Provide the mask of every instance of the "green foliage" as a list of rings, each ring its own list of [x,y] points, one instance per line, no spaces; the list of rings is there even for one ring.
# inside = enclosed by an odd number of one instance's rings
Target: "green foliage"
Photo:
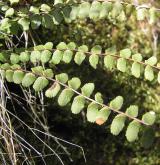
[[[136,76],[134,77],[139,78],[141,73],[141,67],[139,63],[135,62],[132,64],[132,66],[131,71],[133,76]]]
[[[155,114],[156,113],[152,111],[150,112],[145,113],[142,117],[142,120],[149,125],[153,125],[153,123],[154,123],[156,118]]]
[[[12,70],[6,70],[5,75],[7,81],[9,82],[13,82],[13,77],[14,71]]]
[[[21,84],[25,74],[23,71],[17,70],[18,71],[14,71],[13,78],[13,82],[16,84]]]
[[[47,86],[49,82],[48,81],[45,77],[38,77],[34,83],[33,85],[33,89],[37,92],[41,91],[42,90]]]
[[[46,69],[43,71],[43,75],[48,78],[53,78],[54,74],[52,69]]]
[[[21,18],[22,19],[19,19],[18,23],[23,27],[21,28],[25,31],[28,31],[29,29],[30,22],[29,19],[25,18]]]
[[[99,60],[99,56],[95,54],[94,54],[90,56],[89,59],[90,64],[95,70],[97,67],[97,65]]]
[[[110,51],[112,50],[107,49],[103,55],[101,46],[97,45],[93,47],[92,48],[90,52],[88,52],[88,47],[85,45],[80,46],[76,49],[77,45],[73,42],[71,42],[67,45],[66,43],[62,42],[59,43],[54,51],[52,49],[53,45],[54,44],[50,42],[43,45],[41,45],[35,46],[33,51],[31,51],[29,55],[29,52],[25,51],[20,53],[20,57],[19,55],[15,53],[11,53],[10,58],[10,62],[13,64],[18,64],[21,62],[31,62],[35,64],[41,61],[43,64],[50,63],[54,65],[58,65],[62,62],[69,65],[74,57],[74,62],[79,65],[82,65],[82,63],[85,59],[88,59],[89,64],[95,69],[99,66],[101,67],[103,62],[104,64],[104,69],[113,70],[117,69],[122,72],[125,73],[125,72],[129,73],[135,77],[140,78],[142,72],[144,72],[144,76],[146,80],[152,81],[156,77],[158,84],[159,82],[159,73],[156,71],[160,69],[156,67],[157,63],[157,58],[153,56],[143,62],[142,61],[142,55],[138,53],[134,54],[131,57],[131,50],[127,48],[125,49],[120,50],[119,54],[121,55],[117,55],[115,50]],[[141,68],[145,67],[145,69],[144,70]],[[89,58],[86,58],[86,56],[89,56]],[[29,61],[29,57],[30,56],[30,61]],[[102,56],[102,58],[99,57]],[[157,74],[157,76],[154,75]]]
[[[89,14],[90,8],[90,3],[86,2],[84,2],[80,4],[79,8],[78,17],[82,19],[86,18]]]
[[[126,64],[126,60],[123,58],[119,58],[117,62],[117,69],[121,71],[122,72],[126,72],[126,68],[127,68]]]
[[[121,108],[123,104],[123,97],[122,96],[118,96],[110,102],[110,107],[114,109],[118,109],[117,110]]]
[[[36,62],[40,61],[41,57],[41,55],[40,51],[35,51],[37,50],[33,51],[32,51],[30,56],[30,60],[32,63],[36,63]]]
[[[141,140],[142,146],[146,149],[147,149],[152,146],[155,136],[155,133],[153,129],[148,127],[148,128],[145,129],[142,136]]]
[[[112,3],[110,2],[102,2],[102,7],[100,13],[100,18],[104,18],[108,16],[109,13],[112,9]]]
[[[75,63],[79,65],[81,65],[83,61],[84,61],[86,57],[84,53],[88,51],[88,47],[85,45],[81,45],[83,46],[78,47],[78,51],[80,51],[76,53],[74,59]]]
[[[13,8],[9,8],[5,13],[5,17],[9,17],[13,16],[14,13],[14,9]]]
[[[42,63],[47,63],[50,59],[52,54],[49,50],[46,50],[42,51],[40,58],[41,57],[40,59]]]
[[[85,106],[85,98],[82,96],[76,96],[73,101],[71,108],[71,110],[73,114],[77,114],[81,112]]]
[[[153,70],[151,66],[147,65],[145,68],[145,72],[144,75],[147,80],[152,81],[154,78],[154,74]]]
[[[89,97],[90,97],[93,92],[93,91],[95,87],[93,83],[88,83],[84,85],[81,89],[83,95]]]
[[[59,64],[62,59],[63,55],[63,52],[59,50],[56,50],[53,54],[51,61],[51,63],[55,64]]]
[[[10,57],[10,60],[12,64],[16,64],[19,63],[20,59],[19,60],[19,55],[18,55],[14,53],[12,53]]]
[[[126,137],[129,142],[132,142],[136,140],[137,138],[138,140],[138,135],[140,128],[140,124],[138,122],[134,121],[132,121],[127,128],[126,133]]]
[[[50,98],[54,98],[56,95],[57,97],[57,95],[59,92],[61,88],[59,84],[55,82],[50,88],[46,90],[45,95],[46,97]]]
[[[76,90],[80,87],[81,83],[80,79],[76,77],[72,78],[72,79],[68,81],[68,86],[75,90]]]
[[[131,50],[129,49],[124,49],[120,51],[120,56],[124,58],[130,58],[131,54]]]
[[[43,74],[43,70],[44,70],[42,66],[39,66],[35,67],[31,68],[31,69],[34,74],[41,75]]]
[[[64,89],[60,94],[58,98],[58,104],[61,106],[66,106],[70,101],[74,93],[71,89]]]
[[[147,64],[153,66],[157,63],[157,58],[154,56],[151,57],[147,60],[144,62]]]
[[[95,101],[96,101],[102,104],[103,102],[103,97],[101,93],[99,92],[98,91],[95,95]]]
[[[104,64],[106,68],[111,70],[112,69],[115,67],[115,58],[112,56],[105,56],[104,59]]]
[[[136,117],[138,116],[138,106],[134,105],[131,105],[131,106],[127,108],[126,112],[129,116]]]
[[[103,108],[99,110],[97,115],[96,118],[96,123],[99,125],[105,124],[103,123],[106,122],[111,112],[109,108],[103,107]]]
[[[15,4],[17,3],[21,0],[9,0],[12,6],[12,4]]]
[[[25,74],[25,75],[22,81],[22,86],[26,87],[30,87],[34,82],[36,80],[36,76],[32,73],[29,73]]]
[[[65,50],[63,54],[62,62],[63,61],[66,63],[70,63],[72,59],[73,55],[73,52],[70,50]]]
[[[86,113],[87,119],[89,122],[95,122],[96,120],[97,114],[98,116],[98,111],[99,105],[96,103],[90,103],[87,109],[87,115]]]
[[[139,53],[132,55],[132,59],[137,62],[141,62],[142,60],[142,55]]]
[[[155,107],[155,100],[159,100],[159,94],[155,92],[158,88],[157,81],[160,85],[159,48],[158,40],[155,36],[159,34],[158,29],[158,21],[160,16],[156,8],[148,6],[136,7],[128,2],[124,3],[120,1],[88,1],[84,2],[56,0],[52,3],[49,1],[41,3],[41,1],[29,1],[9,0],[10,3],[4,2],[0,5],[0,11],[3,15],[0,19],[0,41],[0,66],[1,80],[17,84],[23,88],[24,92],[37,97],[36,101],[51,103],[53,107],[58,105],[62,107],[67,106],[73,114],[82,114],[83,120],[100,125],[105,124],[110,126],[110,132],[114,135],[118,135],[127,127],[125,134],[128,141],[132,142],[136,140],[141,136],[142,145],[146,148],[150,147],[153,142],[154,132],[148,125],[153,125],[156,120]],[[37,123],[40,114],[38,110],[36,121]],[[144,81],[144,78],[153,82]],[[41,115],[42,121],[45,117]],[[42,98],[45,93],[45,99]],[[39,107],[38,103],[35,108]],[[142,116],[140,120],[138,116]],[[47,107],[43,106],[44,110]]]
[[[20,56],[19,57],[20,61],[24,63],[29,62],[30,58],[29,52],[21,52]]]
[[[100,17],[99,16],[101,9],[101,3],[97,1],[94,1],[91,5],[91,7],[89,13],[89,17],[94,20],[96,20]]]
[[[121,132],[125,125],[125,117],[122,115],[117,115],[113,120],[111,124],[111,132],[113,135],[117,135]]]
[[[59,82],[66,83],[68,80],[68,75],[66,73],[63,73],[59,74],[55,76],[56,80],[61,81]]]

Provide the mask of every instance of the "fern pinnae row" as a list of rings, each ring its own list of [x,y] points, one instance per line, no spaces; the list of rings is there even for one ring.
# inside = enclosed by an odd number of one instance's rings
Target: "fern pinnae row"
[[[141,61],[137,61],[131,58],[129,58],[125,57],[125,58],[120,56],[117,54],[113,54],[99,53],[94,53],[96,55],[102,57],[100,56],[105,56],[103,57],[107,56],[111,56],[117,58],[115,59],[124,58],[126,60],[130,61],[134,63],[135,62],[140,64],[144,66],[149,66],[154,69],[160,71],[160,67],[153,65],[151,65]],[[58,50],[63,51],[69,51],[67,50],[77,52],[82,52],[80,50],[76,49],[71,49],[73,50],[66,48],[68,49],[58,49],[52,48],[54,49],[44,49],[47,50],[54,52]],[[94,54],[92,52],[86,51],[82,53],[85,53],[83,54],[90,56]],[[28,50],[25,52],[33,52],[33,50]]]
[[[145,62],[139,61],[135,61],[134,59],[130,58],[124,58],[127,60],[132,62],[136,62],[145,66],[149,66],[148,65],[153,68],[159,71],[160,71],[160,67],[159,67],[152,65],[146,64]],[[101,56],[111,56],[117,58],[118,59],[123,57],[118,56],[120,55],[115,55],[103,53],[98,54],[97,52],[96,55]],[[88,52],[84,52],[84,54],[89,55],[89,56],[93,54],[94,53]],[[79,52],[81,52],[79,50],[75,49],[72,51]],[[59,50],[57,49],[53,49],[53,51]],[[65,49],[63,50],[67,50],[69,49]]]
[[[71,89],[72,91],[78,95],[83,97],[88,100],[101,106],[104,108],[105,107],[113,111],[114,112],[115,112],[124,116],[128,116],[127,117],[140,123],[145,125],[149,125],[148,124],[139,119],[138,119],[127,114],[121,111],[114,109],[109,106],[106,105],[102,103],[100,103],[93,99],[84,95],[76,90],[75,90],[67,85],[60,82],[54,79],[52,79],[48,78],[51,80],[60,84],[64,87]]]
[[[43,78],[42,77],[46,78],[45,82],[47,80],[53,81],[51,82],[57,83],[64,87],[66,88],[64,89],[69,89],[79,96],[81,96],[92,103],[94,103],[102,107],[102,108],[106,108],[114,112],[118,113],[118,114],[128,118],[144,125],[150,125],[148,124],[142,120],[139,119],[130,115],[127,113],[123,112],[118,109],[110,107],[112,106],[110,105],[108,106],[93,99],[81,93],[74,89],[70,86],[65,84],[65,83],[59,81],[59,80],[52,78],[48,77],[45,75],[44,75],[37,73],[33,73],[33,72],[22,69],[13,69],[13,71],[20,71],[26,73],[31,73],[35,75],[35,76],[39,76],[39,78]],[[43,85],[46,86],[48,85],[48,82],[47,82]],[[4,70],[2,69],[0,69],[0,70]]]
[[[101,106],[103,107],[101,108],[107,108],[111,110],[112,110],[112,111],[127,117],[140,123],[145,125],[149,125],[148,124],[137,118],[131,116],[121,111],[114,109],[109,106],[106,105],[102,103],[100,103],[93,99],[84,95],[76,90],[75,90],[67,85],[59,81],[52,78],[49,78],[45,77],[48,79],[61,85],[66,88],[68,88],[72,90],[72,91],[78,95],[83,97],[89,101],[97,104]],[[41,76],[39,75],[38,75],[36,76]]]
[[[39,45],[32,48],[31,49],[33,50],[26,50],[26,52],[21,52],[19,57],[19,55],[15,53],[11,53],[9,61],[13,64],[19,64],[20,62],[25,63],[30,61],[34,64],[41,62],[43,66],[47,63],[52,63],[55,65],[60,64],[58,63],[63,62],[66,64],[70,64],[70,63],[74,58],[74,62],[78,65],[81,65],[82,63],[86,58],[86,56],[89,56],[89,59],[87,58],[91,66],[96,70],[100,60],[102,60],[104,69],[110,69],[108,70],[116,69],[122,72],[126,72],[127,66],[131,66],[130,73],[132,75],[138,79],[141,75],[141,66],[145,67],[143,71],[145,79],[151,81],[155,78],[154,71],[154,70],[157,71],[156,76],[158,83],[160,83],[160,70],[159,63],[157,63],[157,59],[154,55],[148,59],[144,61],[142,61],[142,55],[138,53],[134,54],[133,55],[131,51],[129,48],[123,49],[118,52],[117,53],[116,49],[114,53],[108,51],[108,49],[103,53],[101,52],[102,50],[101,46],[97,45],[93,47],[90,51],[88,51],[88,47],[86,45],[82,45],[76,48],[76,44],[73,42],[68,43],[70,44],[63,43],[65,42],[61,42],[56,46],[58,47],[54,48],[52,43],[47,43],[44,45]],[[28,52],[31,52],[29,56]],[[99,58],[99,57],[103,57],[104,58]]]
[[[136,8],[142,8],[151,9],[151,7],[144,4],[140,5],[126,2],[122,1],[120,1],[120,3],[126,5],[130,5]],[[114,3],[117,1],[115,0],[106,0],[108,1],[104,0],[97,0],[95,1],[104,2],[109,2]],[[155,10],[160,11],[160,9],[159,8],[155,8]],[[83,1],[81,2],[86,2],[84,1]]]

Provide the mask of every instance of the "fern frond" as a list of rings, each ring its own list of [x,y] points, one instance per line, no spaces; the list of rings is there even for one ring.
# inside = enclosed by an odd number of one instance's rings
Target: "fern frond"
[[[93,47],[90,51],[86,45],[84,45],[77,47],[75,43],[71,42],[69,44],[63,43],[65,42],[60,42],[56,47],[56,49],[52,49],[53,44],[50,43],[49,51],[45,45],[39,45],[31,49],[35,49],[33,51],[27,50],[25,52],[21,52],[20,55],[11,53],[10,58],[10,63],[13,64],[19,64],[22,62],[26,63],[27,62],[29,57],[30,57],[30,62],[34,64],[35,65],[39,64],[40,61],[42,65],[43,65],[47,63],[50,63],[54,65],[57,65],[61,63],[70,64],[74,59],[74,61],[77,65],[81,65],[84,60],[88,60],[89,64],[95,69],[99,66],[103,67],[104,69],[113,70],[113,71],[117,69],[118,70],[124,73],[126,72],[135,77],[139,78],[143,72],[146,80],[152,81],[156,78],[158,83],[160,82],[160,69],[159,64],[157,59],[154,55],[148,59],[144,61],[143,60],[142,55],[139,53],[134,54],[129,48],[123,49],[118,52],[117,50],[111,51],[108,49],[105,50],[105,53],[102,53],[102,49],[101,46],[97,45]]]
[[[75,77],[69,79],[67,74],[63,73],[56,75],[53,77],[48,76],[43,74],[45,70],[38,72],[27,71],[22,69],[12,69],[11,65],[10,67],[5,69],[1,67],[1,70],[5,71],[6,79],[9,82],[11,82],[13,76],[13,82],[17,84],[22,84],[22,86],[27,87],[31,86],[33,83],[33,89],[37,92],[44,90],[46,97],[52,98],[56,96],[60,93],[58,97],[58,104],[61,106],[65,106],[71,102],[71,109],[72,113],[77,114],[81,112],[86,106],[87,112],[86,116],[88,121],[91,122],[96,123],[100,125],[107,121],[111,111],[118,113],[113,120],[111,124],[111,134],[118,135],[122,131],[125,125],[126,118],[133,120],[129,125],[127,129],[126,136],[129,141],[132,141],[137,139],[139,128],[139,124],[148,125],[152,125],[155,121],[155,113],[151,112],[148,112],[143,115],[141,120],[137,118],[138,114],[138,106],[132,105],[128,108],[127,108],[126,112],[120,111],[123,105],[123,96],[118,96],[112,100],[110,102],[107,106],[103,102],[102,96],[99,92],[94,95],[95,99],[91,98],[94,93],[94,89],[95,87],[93,83],[89,83],[85,84],[81,87],[81,82],[79,78]],[[132,128],[137,130],[137,133],[133,136],[130,137],[131,132],[133,131]],[[50,88],[46,89],[50,82],[54,83]],[[81,92],[78,92],[80,88]],[[41,68],[40,66],[37,68]]]
[[[6,2],[5,5],[9,7],[8,8],[9,9],[5,11],[5,16],[1,24],[1,29],[5,31],[7,30],[9,33],[9,29],[4,26],[10,24],[8,25],[12,26],[12,24],[8,18],[13,17],[13,18],[18,17],[19,17],[19,21],[14,23],[16,23],[21,26],[22,30],[24,31],[28,31],[31,25],[32,29],[37,29],[41,25],[45,28],[49,29],[53,29],[54,25],[56,25],[61,24],[64,20],[67,24],[78,19],[84,19],[89,18],[95,21],[102,19],[106,19],[116,22],[114,21],[121,22],[125,22],[130,15],[134,15],[133,12],[136,12],[136,20],[141,21],[148,19],[150,24],[155,24],[158,19],[159,16],[158,16],[157,12],[159,12],[155,7],[149,8],[144,6],[143,8],[139,8],[131,4],[127,4],[119,1],[103,1],[83,2],[78,3],[70,2],[65,2],[61,0],[59,0],[55,1],[54,5],[44,3],[39,6],[35,3],[35,6],[30,6],[29,10],[28,11],[28,15],[25,14],[27,13],[21,14],[19,13],[16,8],[14,9],[13,0],[9,0],[11,1],[11,6],[9,6]],[[20,3],[18,2],[20,1],[16,0],[17,2],[15,3]]]

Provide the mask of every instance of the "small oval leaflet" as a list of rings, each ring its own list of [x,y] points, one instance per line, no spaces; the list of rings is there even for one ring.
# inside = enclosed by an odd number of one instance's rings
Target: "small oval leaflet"
[[[40,59],[42,63],[47,63],[50,59],[52,54],[49,50],[45,50],[41,52],[41,54]]]
[[[138,115],[138,106],[136,105],[131,105],[127,108],[126,113],[127,114],[132,117],[137,117]]]
[[[119,17],[119,15],[123,9],[123,6],[120,1],[116,1],[113,5],[113,8],[111,12],[113,18],[116,18],[118,15]]]
[[[63,50],[67,49],[67,47],[66,43],[62,42],[61,42],[55,47],[58,48],[56,49]]]
[[[89,16],[90,7],[90,3],[88,2],[82,2],[80,5],[79,10],[78,17],[82,19],[83,19]]]
[[[53,54],[51,61],[51,63],[55,64],[59,64],[62,59],[63,55],[63,52],[59,50],[56,50]]]
[[[42,66],[37,66],[32,68],[31,69],[34,74],[42,75],[44,70]]]
[[[41,57],[41,55],[40,51],[34,50],[36,51],[32,51],[30,56],[30,60],[32,63],[36,63],[36,62],[40,61]]]
[[[76,96],[73,101],[71,108],[71,110],[73,114],[77,114],[81,112],[83,109],[85,105],[85,98],[82,96]]]
[[[40,15],[36,14],[34,15],[32,15],[30,19],[31,19],[31,25],[32,29],[38,29],[41,24],[42,18]]]
[[[103,104],[103,100],[102,95],[100,92],[97,92],[95,95],[95,100],[100,103]]]
[[[127,64],[125,59],[123,58],[119,58],[117,61],[117,69],[121,71],[122,72],[126,72],[127,67],[126,64]]]
[[[36,80],[36,76],[32,73],[29,73],[25,74],[25,75],[22,81],[22,86],[26,87],[30,87],[34,82]]]
[[[99,105],[95,103],[90,103],[87,109],[87,115],[86,113],[87,119],[88,121],[93,123],[94,121],[95,123],[98,112]]]
[[[29,19],[25,18],[20,18],[18,22],[22,27],[24,31],[28,31],[29,29],[30,22]]]
[[[6,80],[9,82],[13,82],[13,77],[14,71],[12,70],[6,70],[5,75]]]
[[[149,65],[154,66],[157,62],[157,58],[154,56],[151,57],[147,60],[145,60],[145,63]]]
[[[37,92],[41,91],[42,90],[48,85],[49,81],[44,77],[38,77],[34,83],[33,85],[33,89]]]
[[[107,121],[109,116],[111,112],[108,108],[109,107],[103,107],[103,108],[99,110],[97,115],[96,118],[96,122],[98,125],[102,125],[103,124]]]
[[[129,58],[131,55],[131,50],[129,48],[125,48],[127,49],[124,49],[120,51],[120,57],[125,58]]]
[[[154,78],[154,74],[153,70],[151,66],[147,65],[145,68],[145,70],[144,75],[147,80],[152,81]]]
[[[5,17],[10,17],[14,15],[14,9],[13,8],[9,8],[5,13]]]
[[[142,60],[142,55],[139,53],[135,53],[137,54],[132,55],[132,59],[137,62],[141,62]]]
[[[16,64],[19,63],[20,59],[19,55],[14,53],[11,53],[10,60],[12,64]]]
[[[74,94],[74,92],[70,89],[64,89],[60,94],[58,98],[58,104],[63,107],[64,106],[65,106],[69,103],[71,99]]]
[[[114,68],[115,68],[116,61],[115,63],[116,60],[115,57],[108,55],[107,54],[104,58],[104,65],[107,69],[112,70]]]
[[[56,95],[57,97],[57,95],[59,92],[61,88],[61,86],[57,83],[55,82],[50,88],[46,90],[45,95],[46,97],[50,98],[54,98]]]
[[[62,83],[66,83],[68,80],[68,75],[66,73],[63,73],[59,74],[55,76],[56,80],[60,81]]]
[[[67,64],[71,62],[73,56],[73,52],[70,50],[65,50],[63,54],[63,56],[62,60],[66,63],[67,63]]]
[[[43,75],[48,78],[53,78],[54,74],[52,69],[46,69],[43,71]]]
[[[95,87],[93,83],[88,83],[84,85],[81,89],[82,94],[88,97],[90,97],[90,96],[93,92]]]
[[[90,64],[95,70],[97,67],[97,65],[99,61],[99,56],[95,54],[94,54],[90,56],[89,59]]]
[[[132,65],[131,70],[132,75],[136,77],[137,78],[141,77],[140,76],[141,70],[140,71],[141,67],[140,64],[136,62],[135,61]]]
[[[72,79],[68,81],[68,86],[75,90],[76,90],[80,87],[81,83],[81,80],[77,77],[73,77]]]
[[[21,52],[19,57],[21,62],[24,62],[25,63],[29,61],[30,59],[30,57],[29,52]]]
[[[140,130],[140,123],[138,123],[138,122],[133,120],[132,123],[131,121],[127,128],[126,133],[126,135],[125,135],[128,141],[131,142],[132,142],[138,139],[138,134]]]
[[[125,116],[124,116],[120,114],[116,116],[113,120],[111,124],[111,125],[110,129],[112,134],[114,135],[118,135],[123,129],[125,125],[125,118],[126,120]]]
[[[74,60],[76,64],[81,65],[82,63],[85,59],[86,55],[82,52],[77,52],[75,55]]]
[[[97,20],[99,17],[100,12],[102,7],[101,3],[97,1],[93,1],[91,5],[91,7],[89,13],[89,17],[94,20]]]
[[[13,82],[16,84],[21,84],[25,74],[24,73],[23,71],[17,70],[18,71],[14,71],[13,78]]]
[[[123,104],[123,97],[121,96],[117,96],[117,97],[113,99],[110,103],[110,107],[114,109],[118,109],[117,110],[121,109],[121,108]]]
[[[146,113],[142,116],[142,120],[149,125],[153,125],[156,119],[156,117],[155,112],[151,111]]]
[[[100,16],[98,17],[103,18],[107,17],[109,13],[112,9],[112,2],[104,1],[106,2],[102,2],[102,8],[100,12]]]

